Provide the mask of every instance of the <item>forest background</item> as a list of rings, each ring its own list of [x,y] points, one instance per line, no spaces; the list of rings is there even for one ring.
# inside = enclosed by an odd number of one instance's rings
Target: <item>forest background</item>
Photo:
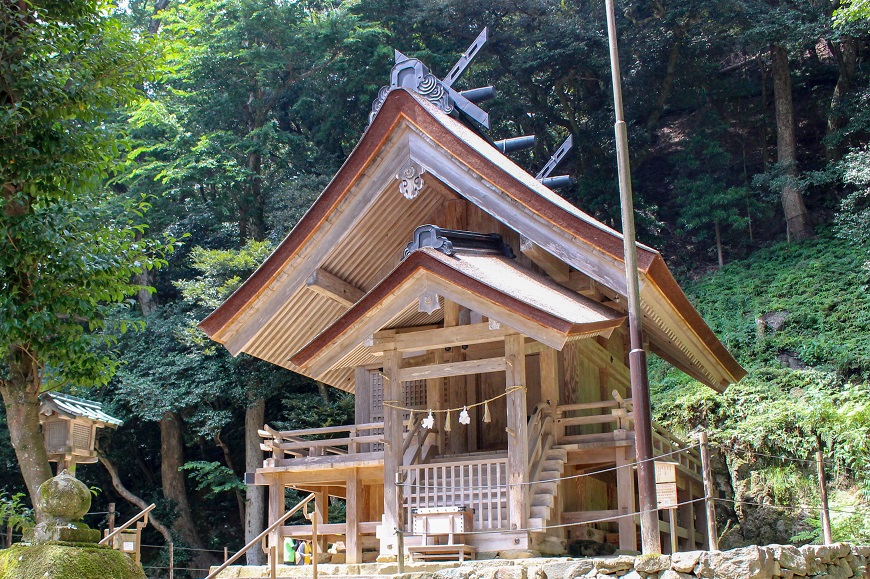
[[[492,33],[461,88],[494,84],[499,96],[487,103],[493,139],[536,134],[536,149],[512,157],[534,174],[569,133],[576,144],[561,167],[574,181],[559,193],[598,220],[619,229],[612,108],[603,3],[580,0],[398,0],[313,1],[225,0],[2,1],[0,62],[0,229],[6,239],[0,249],[0,347],[5,352],[0,378],[6,413],[0,416],[0,521],[17,522],[28,506],[26,489],[48,473],[26,436],[39,390],[58,389],[99,401],[125,425],[100,437],[100,464],[79,466],[76,476],[99,489],[94,511],[116,502],[122,519],[152,501],[158,505],[146,543],[185,547],[175,562],[201,567],[215,560],[225,545],[235,550],[263,524],[263,495],[240,481],[261,459],[255,430],[266,422],[285,429],[343,424],[353,420],[352,397],[243,355],[233,359],[194,326],[238,286],[300,218],[365,130],[371,103],[388,79],[394,48],[422,60],[441,77],[485,25]],[[705,318],[750,374],[721,396],[653,360],[653,410],[660,421],[683,436],[704,427],[714,441],[722,545],[815,540],[820,533],[811,453],[822,447],[832,481],[835,539],[870,541],[870,295],[868,291],[870,192],[870,7],[861,0],[843,6],[824,0],[626,0],[617,7],[639,241],[660,249]],[[145,551],[146,566],[161,567],[167,549]]]

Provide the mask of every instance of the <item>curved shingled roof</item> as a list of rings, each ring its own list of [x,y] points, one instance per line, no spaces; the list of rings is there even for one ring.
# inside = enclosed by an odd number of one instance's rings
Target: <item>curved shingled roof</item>
[[[487,141],[410,91],[392,90],[365,134],[337,174],[302,219],[260,268],[223,304],[199,324],[204,331],[235,354],[243,351],[302,373],[306,372],[288,359],[344,314],[348,308],[306,290],[306,280],[320,268],[348,282],[365,295],[393,269],[414,227],[425,222],[447,197],[462,198],[615,294],[625,296],[622,236],[565,201],[491,146]],[[685,296],[657,251],[638,243],[638,261],[644,322],[652,350],[685,372],[720,392],[746,373],[723,346]],[[408,160],[424,166],[431,184],[411,204],[395,193],[395,176]],[[346,245],[347,240],[379,228],[382,255]],[[328,383],[351,392],[353,386],[352,369],[343,369],[323,378]]]

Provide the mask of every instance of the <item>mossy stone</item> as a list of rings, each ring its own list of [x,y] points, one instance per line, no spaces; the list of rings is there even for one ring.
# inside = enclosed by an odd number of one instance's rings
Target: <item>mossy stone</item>
[[[89,488],[66,471],[65,471],[41,484],[37,491],[37,509],[46,517],[57,521],[67,522],[80,520],[88,511],[91,505],[91,494]]]
[[[144,572],[128,555],[104,546],[71,546],[54,543],[44,543],[38,545],[26,546],[16,545],[8,549],[0,551],[0,576],[4,579],[146,579]]]

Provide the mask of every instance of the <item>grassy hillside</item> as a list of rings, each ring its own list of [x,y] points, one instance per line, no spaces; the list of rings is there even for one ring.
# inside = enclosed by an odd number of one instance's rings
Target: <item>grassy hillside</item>
[[[685,435],[697,428],[709,429],[711,440],[719,446],[720,471],[716,481],[726,497],[756,505],[722,501],[720,507],[720,532],[726,526],[725,544],[812,539],[817,534],[818,512],[797,507],[818,505],[814,466],[809,460],[820,442],[827,460],[828,477],[832,480],[835,538],[870,541],[870,510],[866,501],[870,496],[870,297],[865,251],[831,235],[801,244],[782,244],[755,253],[750,259],[728,265],[719,272],[685,284],[686,291],[710,325],[750,374],[720,395],[660,363],[652,365],[653,407],[658,419],[672,429]]]

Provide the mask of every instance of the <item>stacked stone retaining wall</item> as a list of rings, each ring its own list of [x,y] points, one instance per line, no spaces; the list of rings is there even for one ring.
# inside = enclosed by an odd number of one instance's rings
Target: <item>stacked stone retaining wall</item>
[[[685,579],[792,579],[805,577],[839,579],[870,579],[867,564],[870,559],[870,546],[854,546],[843,543],[828,545],[807,545],[802,547],[775,545],[761,547],[753,546],[725,551],[693,551],[661,556],[633,556],[623,555],[611,557],[541,561],[533,559],[515,560],[510,567],[499,561],[478,562],[435,572],[433,579]],[[476,566],[487,562],[486,568]]]
[[[500,558],[464,562],[410,563],[405,565],[404,574],[399,574],[397,563],[371,563],[354,565],[334,564],[319,564],[319,576],[323,579],[373,578],[388,576],[398,579],[780,579],[826,578],[831,579],[869,579],[870,546],[855,546],[843,543],[828,545],[807,545],[802,547],[775,545],[761,547],[753,546],[725,551],[693,551],[661,556],[635,556],[623,555],[595,558],[508,558],[526,556],[530,553],[502,553]],[[269,577],[267,567],[231,566],[221,573],[220,579]],[[311,579],[312,569],[310,565],[297,567],[278,566],[278,578]]]

